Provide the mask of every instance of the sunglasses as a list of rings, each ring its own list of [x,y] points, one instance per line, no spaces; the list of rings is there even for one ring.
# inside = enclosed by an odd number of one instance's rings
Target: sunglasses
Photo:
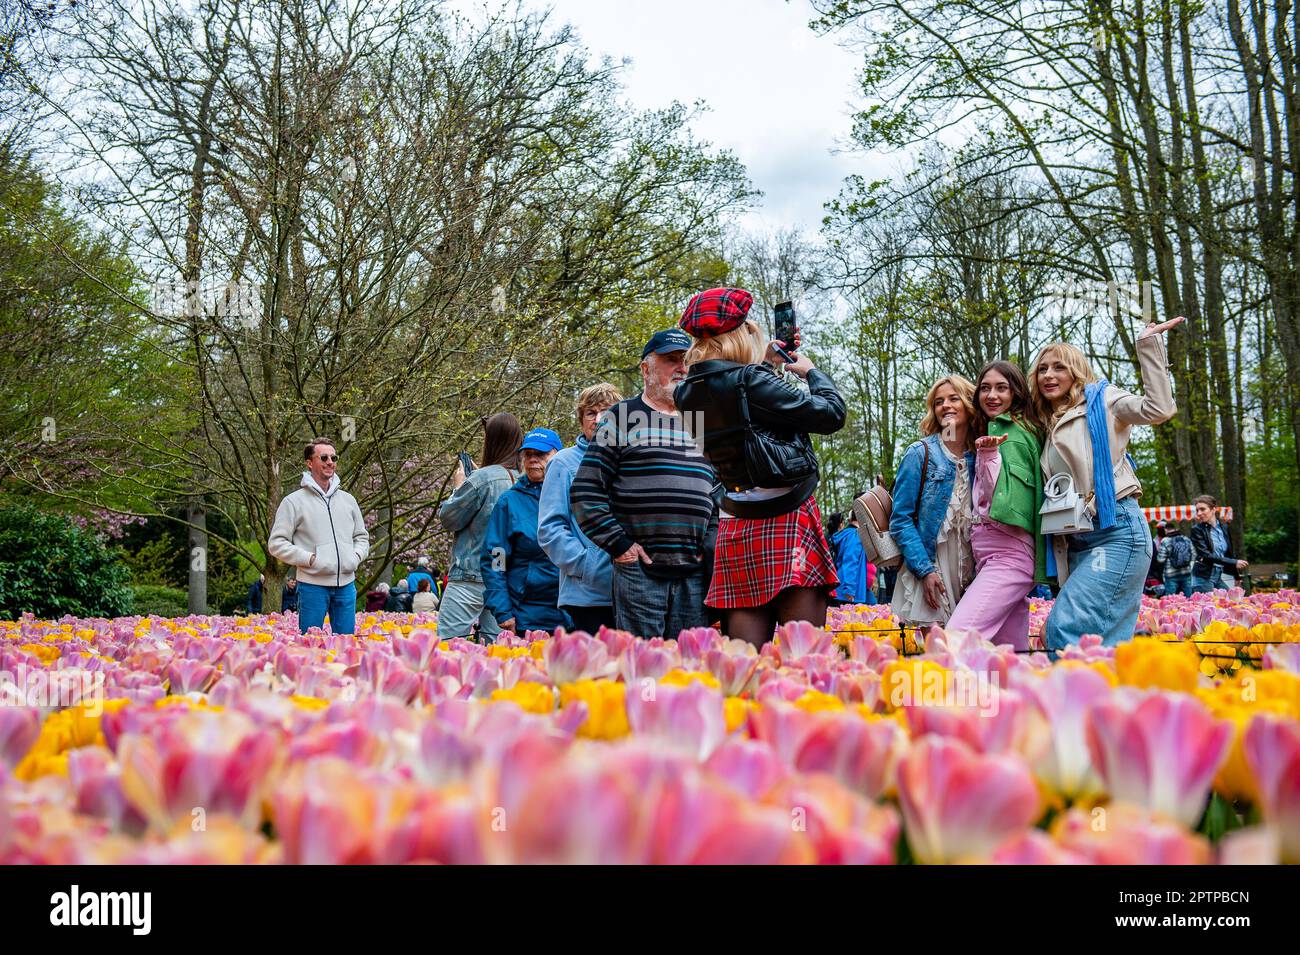
[[[323,455],[319,455],[319,459],[323,462],[336,462],[339,460],[339,456],[337,454],[333,455],[325,455],[321,454]]]

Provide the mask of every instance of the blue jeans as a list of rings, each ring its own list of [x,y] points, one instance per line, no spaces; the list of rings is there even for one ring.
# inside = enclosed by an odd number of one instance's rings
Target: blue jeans
[[[1193,575],[1191,578],[1191,591],[1197,593],[1208,593],[1222,586],[1222,575],[1223,571],[1221,567],[1216,566],[1210,578],[1204,578]]]
[[[343,586],[332,587],[300,582],[298,586],[299,596],[299,632],[306,633],[311,627],[322,627],[328,611],[331,633],[355,634],[356,596],[355,581]]]
[[[1115,524],[1110,528],[1071,535],[1068,545],[1069,574],[1050,612],[1044,631],[1046,646],[1052,650],[1060,650],[1079,641],[1084,634],[1100,634],[1108,647],[1133,637],[1152,550],[1150,532],[1135,498],[1130,497],[1116,503]]]
[[[1185,597],[1190,597],[1193,591],[1193,578],[1190,572],[1185,574],[1166,575],[1164,579],[1164,595],[1168,596],[1178,593]]]

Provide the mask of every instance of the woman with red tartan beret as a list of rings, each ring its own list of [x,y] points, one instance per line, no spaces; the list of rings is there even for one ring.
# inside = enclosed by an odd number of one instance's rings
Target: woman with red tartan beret
[[[839,582],[813,493],[819,481],[818,463],[807,434],[836,432],[845,424],[845,404],[828,375],[814,368],[809,358],[793,353],[785,369],[807,381],[808,392],[786,383],[778,370],[779,354],[748,315],[752,294],[739,288],[715,288],[693,296],[679,324],[695,340],[686,357],[688,376],[677,387],[673,398],[689,430],[724,487],[715,552],[715,569],[705,604],[723,610],[726,634],[760,646],[772,638],[776,625],[798,619],[824,627],[829,594]],[[779,343],[789,349],[798,343]]]

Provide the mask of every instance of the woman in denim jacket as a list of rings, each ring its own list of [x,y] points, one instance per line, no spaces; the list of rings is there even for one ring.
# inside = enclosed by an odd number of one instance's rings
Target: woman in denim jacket
[[[904,625],[945,624],[975,572],[970,543],[972,509],[974,385],[961,375],[951,375],[936,381],[926,397],[926,414],[921,424],[922,440],[909,445],[900,464],[894,491],[890,533],[904,556],[891,602],[895,614]]]

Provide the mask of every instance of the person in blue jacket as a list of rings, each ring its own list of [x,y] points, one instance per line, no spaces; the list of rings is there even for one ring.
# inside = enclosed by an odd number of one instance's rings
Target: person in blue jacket
[[[559,571],[538,543],[539,501],[547,464],[562,445],[559,435],[550,429],[536,428],[526,433],[521,449],[522,476],[497,501],[489,519],[481,559],[481,567],[485,590],[485,605],[501,629],[521,633],[527,630],[550,630],[571,624],[566,614],[558,608]]]
[[[578,396],[576,413],[581,430],[575,445],[560,451],[548,465],[540,499],[538,538],[540,545],[559,570],[559,606],[569,616],[577,630],[596,635],[602,625],[613,628],[615,624],[612,602],[613,571],[610,556],[581,533],[572,511],[570,493],[575,476],[604,412],[624,398],[614,385],[603,382],[584,389]]]
[[[840,582],[835,594],[836,601],[841,604],[863,604],[872,605],[877,602],[871,587],[873,580],[872,567],[868,561],[858,531],[857,517],[850,513],[848,524],[834,534],[831,541],[835,553]]]

